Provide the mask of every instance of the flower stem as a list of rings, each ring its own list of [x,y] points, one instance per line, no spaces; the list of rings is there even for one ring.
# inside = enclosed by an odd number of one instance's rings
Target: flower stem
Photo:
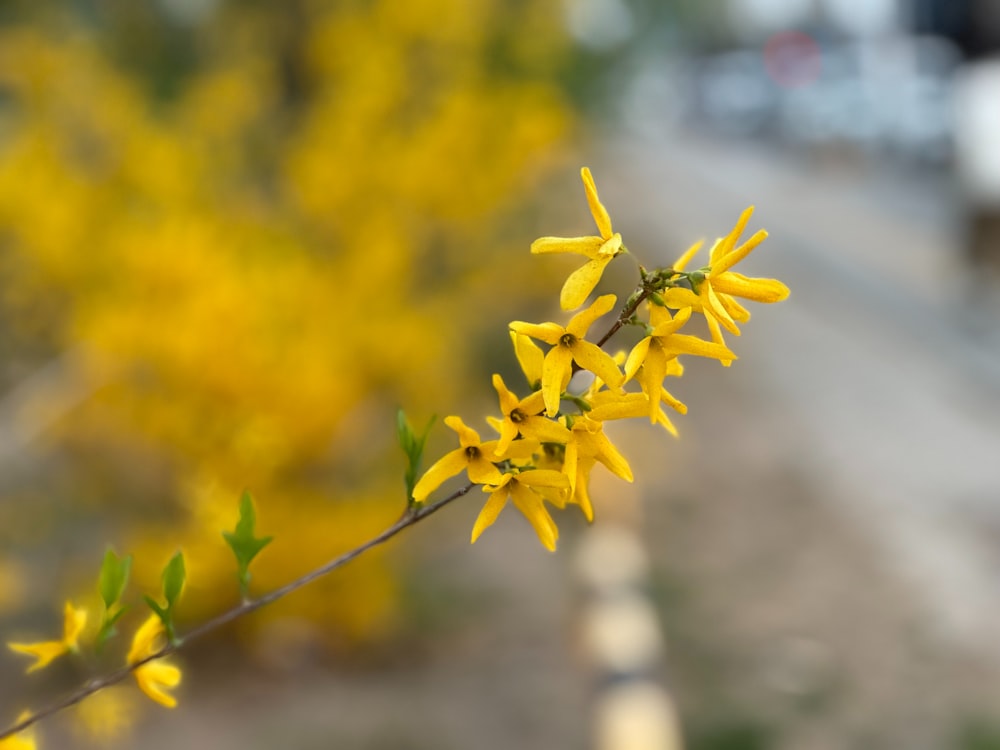
[[[169,642],[161,649],[140,660],[100,677],[93,678],[72,693],[0,732],[0,740],[7,738],[56,713],[77,704],[96,692],[120,682],[144,664],[168,656],[194,640],[213,631],[239,618],[276,601],[339,568],[376,546],[381,545],[407,528],[421,521],[470,491],[475,485],[470,483],[431,505],[409,506],[397,521],[374,537],[283,586],[255,599],[248,600],[194,628],[175,642]]]

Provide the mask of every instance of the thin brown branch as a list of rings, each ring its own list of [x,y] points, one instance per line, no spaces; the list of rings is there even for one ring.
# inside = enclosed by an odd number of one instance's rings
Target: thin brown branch
[[[639,294],[635,296],[634,300],[623,309],[614,323],[605,334],[597,343],[597,346],[601,347],[631,319],[638,309],[639,305],[653,292],[644,286]]]
[[[475,485],[470,483],[442,499],[429,505],[408,508],[401,518],[376,536],[281,587],[259,597],[245,602],[192,629],[175,643],[167,645],[145,658],[101,677],[92,679],[79,689],[23,720],[0,732],[0,740],[7,738],[56,713],[77,704],[89,696],[121,681],[146,663],[163,658],[179,650],[190,642],[264,606],[272,603],[341,567],[372,548],[384,543],[405,529],[421,521],[470,491]]]

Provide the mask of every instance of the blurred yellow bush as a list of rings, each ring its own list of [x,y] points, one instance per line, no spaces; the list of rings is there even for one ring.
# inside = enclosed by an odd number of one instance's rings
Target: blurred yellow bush
[[[137,556],[136,577],[152,591],[161,565],[178,545],[185,548],[190,572],[183,616],[198,620],[236,598],[233,562],[218,532],[234,525],[239,490],[250,487],[260,503],[260,530],[277,538],[255,566],[255,587],[273,587],[392,521],[403,505],[402,459],[391,458],[396,405],[413,406],[419,424],[436,408],[455,408],[469,364],[468,334],[490,324],[492,291],[502,284],[508,304],[513,279],[530,292],[527,245],[507,229],[557,159],[574,120],[554,78],[570,51],[550,3],[378,0],[352,3],[298,3],[294,22],[275,4],[225,4],[198,35],[200,58],[171,98],[153,96],[138,76],[111,63],[95,35],[12,26],[0,30],[0,304],[6,338],[42,360],[73,352],[73,392],[88,395],[46,432],[56,447],[79,458],[58,464],[74,473],[59,487],[80,487],[94,471],[111,490],[101,505],[63,514],[97,533],[75,547],[94,571],[76,585],[95,577],[111,516],[121,523],[116,546]],[[332,643],[379,637],[391,623],[397,587],[385,560],[377,556],[255,617],[247,626],[260,627],[270,617],[304,615],[321,621]],[[74,503],[72,491],[64,489],[54,508]],[[51,530],[30,542],[41,547],[56,538]]]

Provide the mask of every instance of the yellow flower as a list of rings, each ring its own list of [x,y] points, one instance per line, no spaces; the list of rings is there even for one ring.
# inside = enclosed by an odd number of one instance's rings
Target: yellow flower
[[[736,244],[755,208],[751,205],[742,214],[731,232],[714,245],[710,254],[709,270],[705,272],[704,279],[696,284],[697,292],[681,288],[667,289],[663,296],[669,306],[675,309],[689,307],[704,313],[714,342],[724,345],[719,324],[735,335],[741,335],[735,321],[746,322],[751,314],[733,297],[740,297],[758,302],[772,303],[784,300],[790,294],[787,286],[774,279],[750,278],[729,270],[734,265],[743,259],[769,235],[761,229],[737,248]],[[673,266],[674,270],[681,271],[701,247],[701,243],[697,243],[687,250]],[[732,360],[721,360],[724,365],[730,365]]]
[[[562,309],[571,310],[580,307],[599,281],[607,264],[615,257],[624,251],[621,235],[612,231],[611,220],[607,211],[600,202],[590,170],[585,166],[581,171],[588,203],[600,235],[573,238],[543,237],[532,243],[531,252],[536,254],[568,252],[583,255],[589,259],[587,263],[569,276],[561,291],[560,302]]]
[[[493,384],[498,394],[500,406],[503,418],[498,427],[500,434],[494,455],[498,459],[506,455],[513,441],[519,434],[526,438],[544,442],[565,443],[570,437],[569,431],[562,425],[541,415],[544,406],[542,392],[538,391],[523,399],[519,399],[505,385],[500,374],[493,374]]]
[[[33,728],[29,727],[14,735],[0,741],[0,750],[36,750],[36,742]],[[31,711],[23,711],[18,717],[16,723],[20,723],[31,716]]]
[[[135,668],[134,674],[139,687],[148,697],[166,707],[172,708],[177,705],[177,700],[163,689],[176,687],[181,682],[181,671],[177,667],[159,660],[153,660]],[[126,662],[131,665],[139,662],[160,650],[160,640],[164,632],[162,621],[156,614],[152,614],[136,632]]]
[[[649,415],[651,423],[656,421],[662,385],[667,374],[668,362],[683,354],[703,356],[728,361],[736,360],[736,355],[726,347],[718,343],[705,341],[694,336],[676,333],[691,317],[691,308],[682,308],[673,318],[665,307],[650,305],[650,324],[652,328],[651,333],[636,344],[625,363],[625,379],[631,379],[639,373],[638,380],[649,400]],[[674,406],[675,399],[668,394],[668,403]]]
[[[551,551],[555,551],[559,531],[544,505],[544,497],[535,490],[554,489],[562,492],[568,489],[569,481],[563,473],[552,470],[536,469],[516,473],[506,473],[498,485],[486,486],[482,490],[490,493],[490,497],[477,518],[471,536],[473,544],[487,527],[493,524],[510,499],[531,524],[543,545]]]
[[[643,393],[616,393],[609,391],[602,391],[590,400],[591,410],[586,413],[588,418],[599,422],[650,416],[652,423],[658,424],[675,437],[679,436],[677,430],[660,405],[660,401],[666,403],[683,415],[687,412],[687,407],[661,386],[658,399],[653,400],[653,396]],[[643,370],[641,367],[637,379],[642,377]]]
[[[519,363],[531,389],[536,391],[541,386],[544,352],[527,336],[513,331],[509,331],[517,359]]]
[[[605,295],[600,297],[588,308],[574,315],[565,328],[555,323],[532,324],[518,321],[510,323],[511,330],[545,342],[553,346],[545,355],[542,370],[542,392],[546,412],[551,418],[557,414],[561,395],[569,381],[573,371],[573,363],[593,373],[612,388],[618,388],[624,379],[612,356],[593,343],[584,339],[588,329],[596,319],[607,313],[614,307],[616,299],[615,295]]]
[[[460,447],[444,455],[428,469],[415,486],[413,492],[413,499],[418,502],[422,502],[445,481],[465,470],[472,483],[498,485],[502,479],[502,474],[491,461],[501,457],[495,455],[498,440],[482,442],[478,433],[465,425],[460,417],[450,416],[444,420],[446,425],[458,433]],[[532,446],[525,441],[518,441],[509,446],[504,457],[513,450],[520,457],[530,457]],[[522,455],[526,448],[527,455]]]
[[[572,440],[567,444],[564,470],[568,476],[573,476],[577,462],[581,456],[595,459],[605,465],[612,473],[629,482],[633,482],[633,474],[627,461],[603,432],[603,423],[594,419],[584,418],[573,421]]]
[[[64,634],[62,640],[29,644],[13,643],[8,643],[8,647],[17,652],[27,654],[35,657],[37,661],[26,669],[28,673],[45,667],[55,659],[64,654],[70,652],[76,653],[79,649],[78,641],[79,636],[86,624],[87,618],[87,610],[74,608],[71,603],[67,601],[64,610]]]

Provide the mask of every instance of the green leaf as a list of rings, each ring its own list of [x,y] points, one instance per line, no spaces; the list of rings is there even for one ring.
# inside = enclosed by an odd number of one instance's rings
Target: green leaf
[[[413,432],[403,410],[399,409],[397,413],[397,434],[400,445],[404,452],[408,457],[412,455],[413,439]]]
[[[174,626],[172,612],[172,607],[169,605],[165,607],[161,606],[153,599],[147,595],[143,595],[143,598],[146,603],[159,618],[163,624],[166,637],[169,643],[173,645],[179,643]]]
[[[110,546],[106,551],[99,576],[98,586],[100,594],[105,606],[106,611],[110,610],[121,598],[129,578],[132,561],[132,556],[128,555],[120,559]]]
[[[170,613],[168,607],[163,607],[156,602],[151,596],[143,594],[143,598],[145,602],[155,614],[157,614],[166,627],[170,621]]]
[[[113,631],[113,627],[118,620],[122,617],[129,608],[130,607],[121,607],[107,618],[106,622],[109,628]]]
[[[256,513],[252,496],[248,491],[244,491],[241,497],[238,520],[234,532],[222,532],[223,537],[233,552],[238,564],[238,576],[242,594],[246,596],[250,578],[248,567],[255,557],[273,540],[272,536],[255,538]]]
[[[432,416],[423,432],[419,436],[415,435],[403,411],[399,410],[397,417],[397,426],[400,444],[407,458],[408,464],[404,477],[407,490],[408,501],[412,501],[412,495],[419,473],[425,444],[436,418]]]
[[[167,603],[167,609],[171,610],[183,591],[186,578],[186,572],[183,553],[179,550],[165,566],[162,575],[163,592]]]
[[[126,607],[122,607],[112,613],[106,612],[95,641],[99,653],[106,641],[117,635],[117,629],[114,627],[117,622],[125,613],[130,608]]]

